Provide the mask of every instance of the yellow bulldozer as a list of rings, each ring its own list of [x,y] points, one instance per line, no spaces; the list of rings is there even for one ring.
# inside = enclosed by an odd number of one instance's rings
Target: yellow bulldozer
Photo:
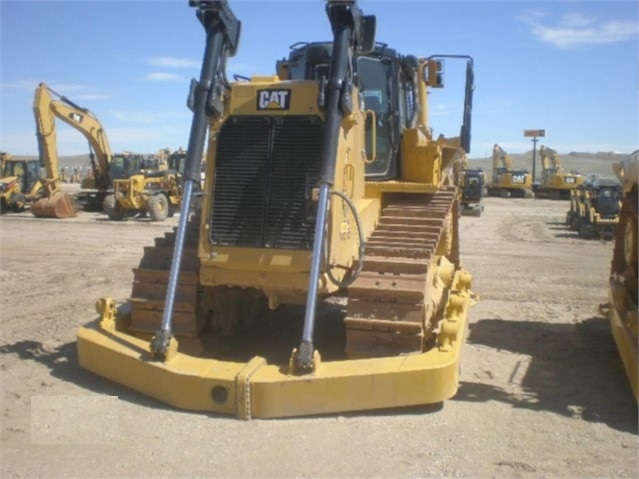
[[[491,184],[487,188],[489,195],[502,197],[506,198],[511,197],[516,197],[520,198],[533,196],[532,191],[532,176],[528,170],[514,170],[510,155],[497,144],[494,144],[492,158],[493,167]]]
[[[22,212],[30,202],[41,197],[43,193],[44,186],[41,177],[41,166],[39,160],[35,159],[18,159],[6,152],[0,152],[0,214],[4,214],[8,212]]]
[[[452,172],[461,150],[469,152],[474,75],[472,58],[465,55],[419,57],[403,54],[374,40],[376,18],[362,13],[356,0],[327,1],[326,9],[333,35],[332,42],[294,44],[288,56],[276,63],[277,74],[227,80],[224,61],[235,54],[241,27],[226,1],[189,1],[207,34],[200,79],[192,81],[188,102],[193,114],[184,178],[182,210],[188,213],[200,180],[200,164],[207,139],[206,175],[200,211],[180,215],[178,227],[146,249],[135,272],[130,299],[122,304],[107,296],[96,301],[98,317],[77,330],[78,361],[82,367],[175,407],[234,415],[240,418],[294,416],[441,403],[456,394],[471,302],[471,276],[461,265],[459,240],[459,192]],[[461,135],[449,138],[432,136],[428,103],[443,84],[443,61],[464,60],[467,70]]]
[[[601,312],[607,316],[611,323],[612,333],[636,402],[638,398],[639,369],[638,358],[638,272],[639,268],[638,259],[639,240],[638,235],[638,205],[639,149],[622,161],[612,166],[621,184],[622,194],[621,208],[619,212],[619,223],[616,232],[609,282],[608,302],[600,307]]]
[[[570,199],[570,192],[584,183],[585,179],[583,175],[577,173],[567,172],[563,169],[560,157],[555,150],[542,145],[540,148],[540,157],[542,164],[542,178],[540,183],[533,183],[533,193],[536,198],[549,198],[554,200],[558,200],[562,199],[566,200]]]
[[[152,221],[163,221],[168,217],[172,217],[179,210],[182,198],[182,190],[181,181],[186,159],[186,152],[182,150],[166,153],[166,168],[158,171],[148,171],[142,170],[126,179],[115,179],[113,186],[113,194],[106,195],[103,205],[104,211],[111,220],[118,221],[141,214],[148,215]]]

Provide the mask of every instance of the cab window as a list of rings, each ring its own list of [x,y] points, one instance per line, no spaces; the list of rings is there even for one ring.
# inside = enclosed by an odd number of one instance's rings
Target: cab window
[[[389,75],[389,65],[383,63],[379,58],[359,57],[357,61],[357,74],[364,87],[361,93],[366,110],[374,111],[376,126],[376,150],[375,159],[371,158],[373,153],[372,142],[373,134],[372,119],[367,117],[366,128],[366,148],[367,156],[372,162],[366,166],[366,175],[384,175],[388,173],[390,167],[392,151],[391,132],[391,113],[387,87]]]

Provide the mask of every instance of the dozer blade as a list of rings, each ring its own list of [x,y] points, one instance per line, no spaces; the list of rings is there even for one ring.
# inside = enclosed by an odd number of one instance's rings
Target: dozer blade
[[[78,361],[83,368],[177,408],[233,415],[240,419],[288,417],[361,411],[441,403],[454,395],[458,388],[461,352],[468,325],[468,313],[472,300],[470,290],[470,274],[458,269],[452,282],[451,292],[443,309],[444,316],[437,345],[426,352],[364,359],[333,359],[324,361],[317,353],[314,357],[315,371],[307,375],[290,374],[291,365],[279,362],[269,363],[264,357],[255,356],[245,362],[216,358],[190,351],[187,338],[181,338],[165,362],[153,361],[148,340],[126,331],[132,317],[129,303],[117,307],[113,299],[103,298],[96,303],[100,317],[78,329],[77,336]]]
[[[47,198],[43,198],[33,202],[30,208],[33,215],[40,218],[55,218],[62,219],[76,216],[77,212],[73,201],[68,194],[59,191]]]

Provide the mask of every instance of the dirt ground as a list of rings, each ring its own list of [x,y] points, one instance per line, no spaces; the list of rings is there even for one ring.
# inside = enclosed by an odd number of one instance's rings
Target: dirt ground
[[[474,275],[474,289],[482,299],[471,311],[471,324],[463,355],[460,392],[440,410],[421,408],[292,419],[240,421],[234,418],[177,411],[78,368],[75,347],[75,328],[95,317],[94,300],[107,295],[122,301],[129,295],[132,271],[141,257],[142,247],[177,224],[177,217],[161,224],[142,220],[114,223],[99,214],[85,213],[70,220],[39,220],[26,213],[0,217],[0,358],[2,411],[0,477],[537,477],[636,477],[638,472],[637,410],[606,320],[597,313],[597,305],[605,299],[612,244],[579,239],[563,225],[568,203],[548,200],[487,198],[482,218],[462,217],[461,224],[463,265]]]

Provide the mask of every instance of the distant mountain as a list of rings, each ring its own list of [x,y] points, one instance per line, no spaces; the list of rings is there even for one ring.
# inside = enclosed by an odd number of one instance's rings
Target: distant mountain
[[[614,177],[615,175],[612,168],[612,164],[626,158],[628,154],[624,154],[612,152],[600,152],[596,153],[578,152],[571,152],[567,154],[559,154],[562,166],[567,171],[571,171],[580,173],[584,175],[595,174],[602,176]],[[513,164],[513,168],[518,169],[524,169],[532,172],[532,149],[531,151],[521,154],[510,154]],[[492,172],[492,158],[480,158],[469,160],[472,167],[480,167],[487,172]],[[535,156],[536,160],[535,174],[538,180],[540,178],[541,170],[541,163],[538,149]]]

